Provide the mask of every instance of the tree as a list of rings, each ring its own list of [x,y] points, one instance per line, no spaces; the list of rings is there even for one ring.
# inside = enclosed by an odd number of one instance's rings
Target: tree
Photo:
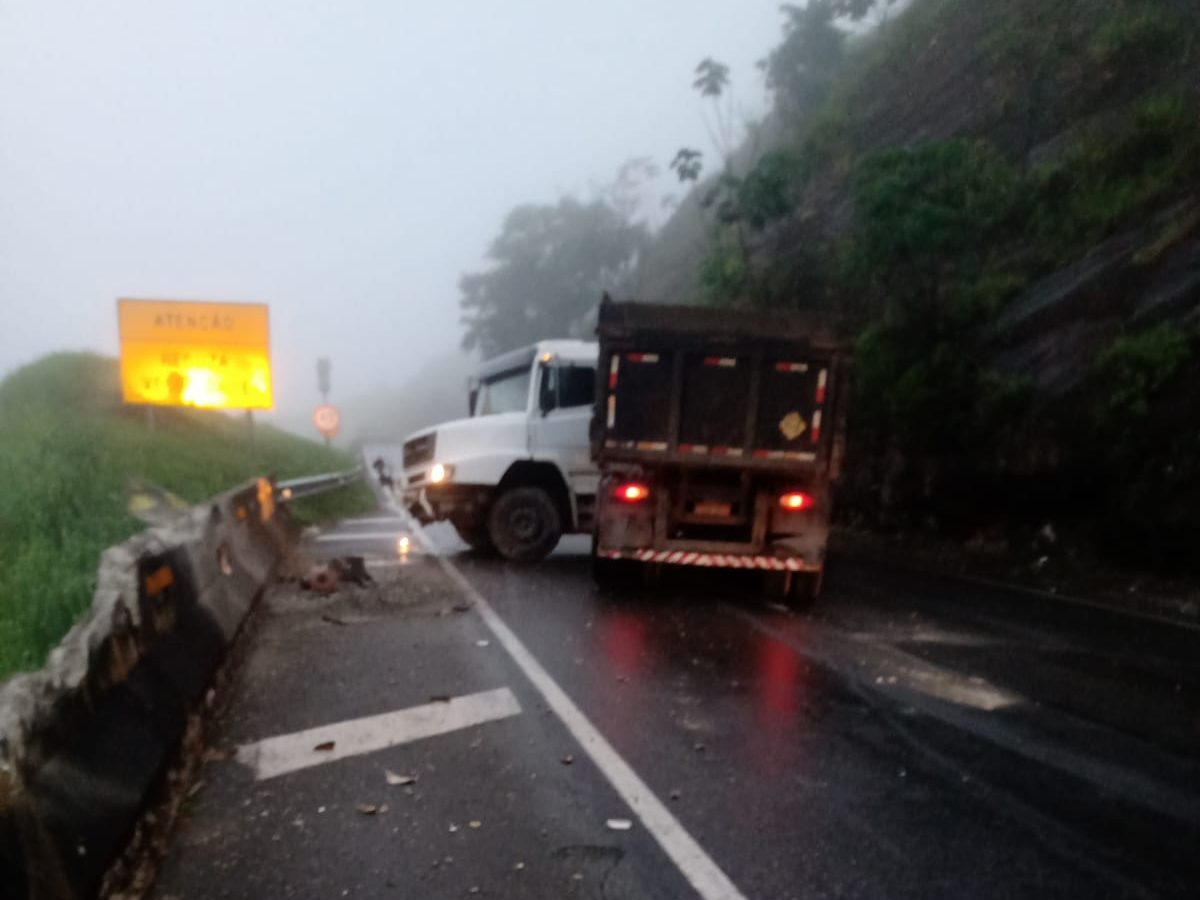
[[[701,61],[696,68],[696,77],[692,86],[705,97],[716,98],[720,97],[729,84],[729,67],[709,57]]]
[[[780,109],[794,122],[812,114],[827,96],[835,73],[843,59],[845,34],[834,21],[841,17],[860,19],[872,5],[858,0],[812,0],[805,6],[786,5],[781,8],[786,18],[783,42],[760,64],[765,73],[768,87],[774,92]]]
[[[694,181],[698,180],[702,170],[702,152],[691,148],[681,148],[670,164],[670,168],[674,171],[681,182]]]
[[[478,349],[487,357],[542,338],[581,336],[603,292],[625,293],[647,232],[601,199],[585,203],[567,196],[554,205],[524,205],[511,210],[487,254],[492,267],[480,272],[463,275],[460,281],[464,349]]]

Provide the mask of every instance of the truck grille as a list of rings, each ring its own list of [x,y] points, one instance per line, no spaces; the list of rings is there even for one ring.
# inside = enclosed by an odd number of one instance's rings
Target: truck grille
[[[433,457],[435,452],[436,432],[410,439],[405,443],[403,449],[403,464],[406,469],[429,462]]]

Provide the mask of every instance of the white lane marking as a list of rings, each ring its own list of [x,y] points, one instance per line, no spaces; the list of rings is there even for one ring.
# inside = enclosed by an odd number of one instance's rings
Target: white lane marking
[[[378,517],[347,519],[338,523],[339,527],[357,525],[370,525],[389,524],[403,526],[405,523],[397,517],[392,516],[386,517]]]
[[[318,542],[351,542],[357,540],[366,540],[387,539],[394,540],[406,535],[406,532],[357,532],[322,534],[314,539]]]
[[[588,755],[687,880],[704,900],[745,900],[744,896],[567,695],[492,608],[490,604],[447,557],[438,555],[437,559],[444,569],[473,603],[488,627]],[[418,540],[433,552],[420,529],[415,529]]]
[[[409,559],[403,557],[399,557],[394,559],[369,559],[365,561],[365,565],[369,568],[384,568],[401,567],[409,564]],[[424,555],[424,551],[416,551],[417,554]]]
[[[518,701],[507,687],[377,715],[340,722],[273,737],[238,747],[236,759],[254,770],[256,779],[262,780],[303,769],[518,715],[522,711]],[[325,750],[314,749],[332,742],[332,747]]]

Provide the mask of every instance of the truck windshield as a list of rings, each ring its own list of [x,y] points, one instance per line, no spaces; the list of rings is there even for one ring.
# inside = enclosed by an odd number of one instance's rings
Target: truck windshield
[[[482,383],[480,387],[474,413],[476,417],[509,412],[523,412],[527,410],[531,378],[531,371],[528,367],[501,374]]]

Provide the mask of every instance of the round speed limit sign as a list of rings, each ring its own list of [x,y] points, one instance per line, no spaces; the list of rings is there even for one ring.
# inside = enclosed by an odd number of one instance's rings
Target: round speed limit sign
[[[317,407],[313,414],[313,422],[318,431],[327,437],[332,437],[336,435],[340,422],[340,414],[334,406],[326,404]]]

